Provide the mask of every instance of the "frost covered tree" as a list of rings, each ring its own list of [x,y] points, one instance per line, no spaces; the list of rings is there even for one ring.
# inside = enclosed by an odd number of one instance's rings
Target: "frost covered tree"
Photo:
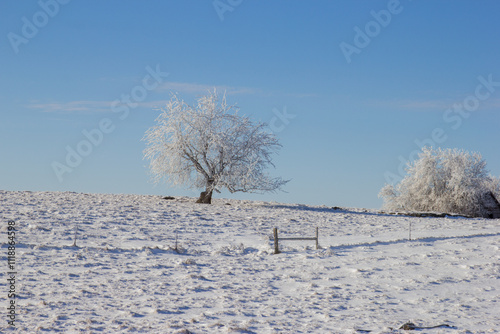
[[[500,186],[499,179],[489,175],[486,167],[486,163],[479,153],[472,153],[456,149],[436,149],[425,147],[414,162],[408,164],[406,169],[407,174],[398,185],[385,185],[378,195],[384,199],[384,208],[388,210],[401,211],[433,211],[464,214],[470,216],[486,216],[484,202],[486,197],[490,192],[498,199],[500,194]]]
[[[231,192],[273,192],[280,189],[287,181],[280,178],[272,178],[265,171],[267,167],[274,166],[271,159],[272,154],[277,152],[281,146],[275,136],[266,129],[266,124],[262,123],[253,124],[248,117],[238,115],[238,109],[233,105],[228,105],[224,95],[220,98],[215,90],[198,99],[196,106],[190,106],[174,94],[156,119],[157,124],[147,131],[144,138],[147,144],[144,153],[144,158],[149,160],[151,173],[156,184],[164,179],[174,185],[188,184],[191,188],[204,189],[197,202],[211,203],[212,193],[225,188]]]

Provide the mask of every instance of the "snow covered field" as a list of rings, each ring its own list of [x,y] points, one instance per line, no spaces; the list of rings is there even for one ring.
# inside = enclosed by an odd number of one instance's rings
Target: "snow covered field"
[[[374,211],[217,199],[213,205],[195,204],[191,197],[168,200],[155,196],[0,191],[2,282],[1,301],[4,317],[0,323],[0,332],[34,333],[38,332],[167,333],[363,333],[397,333],[400,326],[409,320],[419,326],[447,324],[451,326],[416,331],[422,333],[500,333],[500,220],[452,218],[421,218],[385,215]],[[18,321],[16,330],[8,329],[6,308],[7,222],[15,219],[17,228]],[[319,227],[321,249],[315,250],[313,241],[283,241],[280,246],[282,254],[273,255],[272,229],[277,226],[281,236],[314,236],[315,226]],[[180,254],[174,252],[177,235]],[[410,222],[412,226],[412,241],[408,240]],[[72,247],[77,229],[77,247]]]

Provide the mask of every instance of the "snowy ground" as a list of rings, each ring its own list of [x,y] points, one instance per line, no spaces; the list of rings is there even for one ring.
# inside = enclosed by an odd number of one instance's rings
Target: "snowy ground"
[[[7,266],[7,221],[14,218],[18,227],[17,244],[18,279],[16,287],[19,291],[17,332],[28,333],[42,332],[163,333],[363,333],[397,333],[400,326],[409,321],[421,326],[447,324],[454,327],[416,331],[422,333],[500,333],[500,220],[452,218],[420,218],[385,215],[372,211],[271,203],[216,199],[213,206],[195,204],[191,198],[162,199],[156,196],[116,195],[38,192],[0,192],[1,240],[2,244],[1,269]],[[314,249],[314,241],[283,241],[280,255],[272,255],[272,228],[277,226],[282,236],[313,236],[316,225],[320,231],[320,250]],[[4,311],[7,305],[6,269],[2,269],[0,300]],[[6,310],[0,324],[0,332],[8,332]],[[181,254],[174,252],[176,233]],[[408,240],[410,222],[412,226],[412,241]],[[77,247],[72,247],[77,227]]]

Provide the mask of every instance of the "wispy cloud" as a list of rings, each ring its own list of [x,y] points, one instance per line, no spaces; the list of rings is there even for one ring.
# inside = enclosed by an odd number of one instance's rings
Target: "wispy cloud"
[[[159,86],[157,90],[162,91],[169,91],[178,93],[195,94],[205,94],[209,91],[213,91],[215,89],[219,92],[226,92],[227,95],[253,95],[269,97],[270,96],[276,96],[302,98],[318,97],[318,94],[314,93],[288,93],[273,91],[265,91],[259,88],[245,87],[239,87],[223,85],[213,85],[193,83],[173,82],[166,82]]]
[[[164,82],[155,89],[156,93],[165,98],[171,98],[166,92],[181,93],[188,94],[203,95],[215,89],[220,93],[224,92],[228,95],[256,95],[262,97],[274,96],[279,97],[283,97],[308,98],[319,96],[313,93],[287,93],[271,91],[266,92],[261,89],[246,87],[237,87],[221,85],[212,85],[193,83],[171,82]],[[31,109],[36,109],[42,112],[53,113],[83,113],[112,112],[111,107],[117,100],[107,101],[83,100],[60,102],[59,101],[51,102],[46,102],[34,101],[26,106]],[[160,99],[151,101],[132,101],[138,105],[134,108],[140,108],[155,109],[163,106],[168,103],[169,99]]]
[[[102,112],[109,111],[111,106],[112,101],[72,101],[68,102],[62,102],[40,103],[32,103],[28,105],[29,108],[41,110],[43,112],[68,113],[79,112]]]
[[[491,102],[486,105],[490,108],[495,108],[500,109],[500,98],[496,98],[498,99],[492,99],[488,101]]]
[[[424,100],[397,100],[377,101],[373,101],[367,102],[371,105],[374,105],[394,110],[406,110],[413,111],[430,112],[434,111],[441,112],[447,109],[452,107],[456,104],[462,104],[464,99],[459,99],[455,100],[451,99],[433,100]],[[480,109],[500,108],[500,99],[489,99],[484,101],[480,101]]]
[[[138,106],[142,108],[145,108],[153,110],[166,105],[169,101],[170,100],[153,100],[155,101],[151,101],[138,103]]]
[[[180,93],[197,94],[204,94],[215,89],[220,92],[225,92],[229,95],[247,95],[262,94],[262,90],[258,89],[246,87],[236,87],[221,85],[212,85],[193,83],[171,82],[166,82],[159,86],[157,90],[164,91],[171,91]]]
[[[316,98],[320,96],[319,94],[315,93],[287,93],[284,95],[288,97],[301,98]]]
[[[402,101],[397,101],[394,103],[394,107],[403,109],[407,109],[421,111],[432,111],[434,110],[441,111],[447,108],[454,103],[452,100],[416,100],[414,101],[410,100]]]
[[[32,109],[36,109],[42,112],[63,114],[68,113],[87,113],[108,112],[112,111],[111,107],[114,101],[71,101],[69,102],[62,102],[40,103],[32,103],[26,106]],[[137,102],[137,108],[142,108],[153,109],[164,106],[169,100],[155,100],[151,101]]]

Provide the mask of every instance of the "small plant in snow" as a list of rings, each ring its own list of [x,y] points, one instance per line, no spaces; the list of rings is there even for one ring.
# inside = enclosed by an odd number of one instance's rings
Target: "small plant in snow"
[[[432,211],[463,214],[470,216],[486,216],[484,203],[485,195],[491,193],[498,198],[500,194],[500,180],[487,174],[486,163],[479,153],[472,153],[456,149],[436,149],[425,147],[419,155],[419,159],[407,165],[407,176],[397,185],[385,185],[378,195],[384,199],[384,209],[398,211]]]
[[[74,234],[74,242],[72,246],[75,247],[77,247],[77,238],[78,228],[78,224],[75,225]]]
[[[205,188],[197,202],[211,203],[212,193],[226,187],[231,192],[272,192],[280,189],[287,181],[280,178],[272,178],[264,172],[268,166],[274,166],[270,157],[281,147],[276,137],[267,130],[264,123],[253,124],[248,117],[237,115],[237,107],[227,104],[225,96],[220,99],[215,90],[209,94],[198,99],[196,106],[190,106],[174,94],[156,120],[157,125],[147,130],[144,140],[148,143],[144,153],[144,158],[149,160],[153,179],[156,183],[164,179],[175,185],[188,184],[194,188]]]
[[[195,265],[197,264],[195,260],[191,258],[189,258],[183,261],[182,262],[183,265]]]

